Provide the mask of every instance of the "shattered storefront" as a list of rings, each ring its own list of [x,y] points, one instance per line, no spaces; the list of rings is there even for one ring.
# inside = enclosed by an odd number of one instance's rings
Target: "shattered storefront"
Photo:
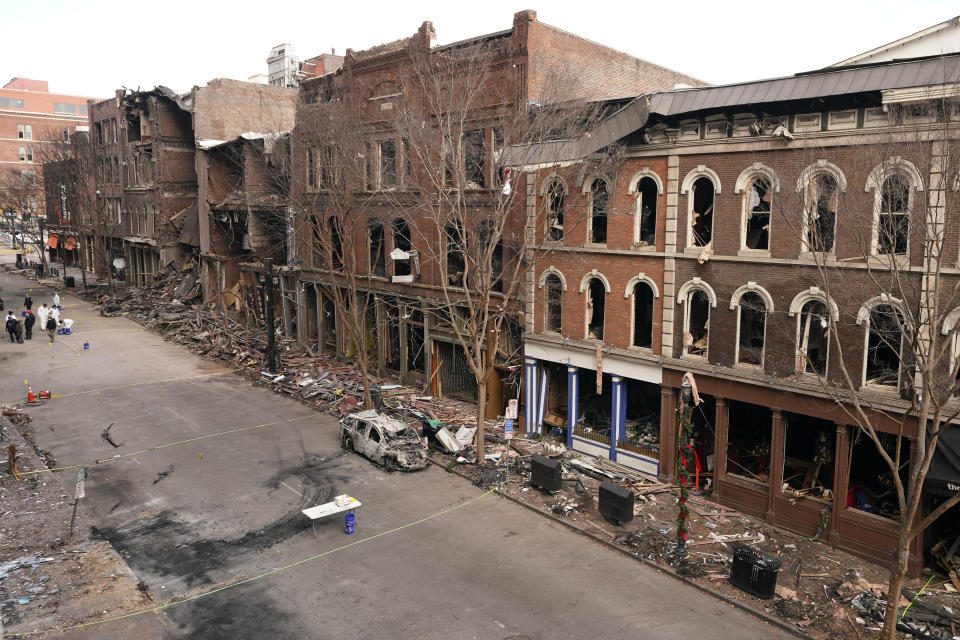
[[[658,365],[640,360],[631,354],[599,345],[592,351],[581,345],[560,346],[528,339],[525,345],[524,383],[525,429],[527,433],[551,432],[564,435],[570,449],[590,455],[603,456],[654,477],[661,474],[661,444],[664,440],[660,386],[661,371]]]

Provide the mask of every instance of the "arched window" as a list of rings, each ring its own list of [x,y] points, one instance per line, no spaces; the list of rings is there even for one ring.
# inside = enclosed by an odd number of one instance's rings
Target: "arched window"
[[[688,196],[690,211],[690,237],[689,246],[707,246],[711,244],[712,238],[714,202],[714,184],[709,178],[704,176],[697,179],[692,185],[691,192]]]
[[[657,202],[659,190],[656,182],[650,177],[644,177],[639,181],[636,191],[636,209],[634,229],[634,244],[640,246],[655,246],[655,237],[657,213]]]
[[[708,354],[709,336],[710,301],[706,292],[700,289],[694,289],[689,292],[686,303],[685,331],[683,335],[683,355],[690,355],[699,356],[706,359]]]
[[[381,220],[372,217],[368,222],[369,241],[368,245],[369,257],[369,265],[370,273],[375,276],[381,277],[385,276],[384,228]]]
[[[411,238],[409,226],[404,219],[399,218],[393,221],[392,226],[393,244],[394,250],[399,250],[403,252],[409,253],[411,249]],[[410,261],[409,257],[405,258],[393,258],[393,276],[408,276],[412,273]]]
[[[633,328],[632,337],[632,346],[647,348],[652,346],[654,290],[645,282],[639,282],[633,286],[632,324]]]
[[[736,360],[737,364],[758,366],[763,367],[765,339],[765,322],[768,311],[764,300],[759,293],[751,291],[742,295],[739,301],[738,334],[738,342]]]
[[[910,188],[906,179],[898,175],[891,175],[884,179],[880,193],[880,205],[877,213],[876,228],[877,239],[874,245],[878,254],[883,255],[906,255],[909,235],[910,197]]]
[[[863,384],[899,388],[903,335],[903,316],[899,308],[899,301],[885,295],[881,295],[866,302],[860,310],[857,319],[858,324],[866,324]]]
[[[592,181],[590,188],[590,205],[588,235],[588,243],[605,244],[607,240],[607,226],[608,192],[607,184],[605,180],[598,178]]]
[[[798,321],[797,373],[811,373],[820,376],[826,376],[829,347],[829,319],[826,305],[820,300],[812,299],[804,303],[800,310]]]
[[[770,180],[762,176],[755,178],[744,193],[743,200],[743,220],[741,230],[741,250],[751,250],[768,251],[770,247],[769,238],[769,232],[771,217],[772,189]]]
[[[804,210],[802,230],[802,252],[832,253],[834,249],[837,213],[839,206],[839,194],[846,191],[847,183],[843,172],[835,165],[821,159],[804,169],[797,181],[796,190],[802,196]]]
[[[547,239],[554,241],[562,241],[564,233],[564,216],[566,188],[562,181],[558,178],[554,178],[549,184],[545,192],[545,198],[547,226]]]
[[[585,321],[586,327],[586,338],[590,339],[603,340],[604,328],[605,302],[606,287],[604,282],[599,278],[593,277],[588,280],[588,285],[586,291],[586,299],[585,303],[586,307]]]
[[[445,226],[446,246],[446,269],[447,281],[449,285],[458,287],[465,286],[466,259],[465,248],[465,231],[460,223],[450,222]]]
[[[332,216],[327,221],[328,227],[328,231],[330,235],[330,246],[331,264],[332,268],[339,268],[343,266],[342,239],[342,230],[340,222],[336,217]]]
[[[545,318],[544,331],[551,332],[560,333],[562,328],[562,302],[563,284],[560,278],[555,274],[551,273],[546,276],[544,287],[544,298]]]

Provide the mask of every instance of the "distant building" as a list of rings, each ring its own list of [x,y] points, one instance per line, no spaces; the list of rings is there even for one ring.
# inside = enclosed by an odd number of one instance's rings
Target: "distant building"
[[[261,80],[262,75],[258,74],[249,78],[249,82],[260,82],[271,85],[292,88],[296,88],[303,79],[315,77],[336,71],[342,67],[344,58],[336,54],[333,48],[329,54],[322,54],[302,61],[297,55],[293,46],[288,43],[283,43],[272,48],[267,59],[268,73],[265,80]]]
[[[832,65],[834,67],[891,61],[899,59],[952,54],[960,52],[960,16],[958,16],[863,53],[858,54]]]
[[[14,77],[0,89],[0,209],[28,215],[44,211],[41,165],[44,160],[43,146],[53,139],[66,139],[75,132],[87,129],[87,97],[49,93],[48,81]]]

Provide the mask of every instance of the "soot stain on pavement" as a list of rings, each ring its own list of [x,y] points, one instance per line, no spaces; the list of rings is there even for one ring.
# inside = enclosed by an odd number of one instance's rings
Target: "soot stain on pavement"
[[[324,459],[310,455],[298,466],[281,469],[262,485],[268,488],[278,488],[281,482],[299,481],[303,489],[298,504],[281,517],[266,526],[231,538],[207,539],[199,536],[197,525],[183,520],[172,511],[167,510],[126,522],[115,527],[93,527],[94,535],[107,541],[121,554],[138,574],[146,573],[167,578],[182,578],[190,588],[213,583],[210,573],[233,566],[238,557],[249,551],[263,551],[310,528],[310,521],[301,514],[302,509],[332,500],[337,484],[345,481],[347,477],[331,472],[337,457]]]
[[[239,638],[268,638],[278,640],[307,637],[302,629],[297,632],[291,627],[295,617],[277,607],[268,583],[258,582],[239,586],[232,590],[215,594],[168,610],[169,615],[185,638],[202,638],[206,640],[233,640]]]

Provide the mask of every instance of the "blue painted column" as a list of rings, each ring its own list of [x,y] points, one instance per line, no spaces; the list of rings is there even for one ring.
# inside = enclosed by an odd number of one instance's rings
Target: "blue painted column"
[[[579,368],[571,365],[567,365],[568,381],[567,406],[568,409],[567,418],[568,427],[567,430],[567,448],[572,450],[572,442],[573,432],[577,424],[579,411],[578,400],[578,378]]]
[[[527,434],[535,433],[538,414],[538,395],[537,391],[538,375],[538,363],[536,359],[525,355],[524,376],[524,389],[525,407],[524,416],[525,420],[524,429]]]
[[[611,375],[612,385],[611,427],[610,442],[610,460],[616,461],[616,445],[619,439],[625,432],[626,408],[626,385],[621,376],[615,375]]]

